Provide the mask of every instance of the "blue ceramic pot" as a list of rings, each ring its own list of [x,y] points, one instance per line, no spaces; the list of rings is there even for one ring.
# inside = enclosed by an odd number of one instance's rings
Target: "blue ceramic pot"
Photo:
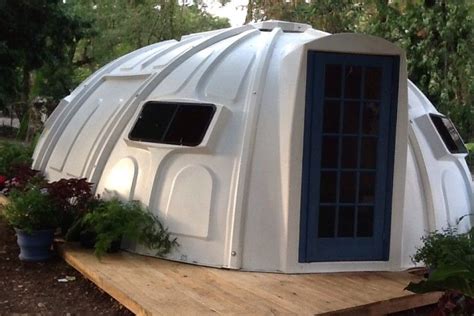
[[[54,236],[54,229],[34,231],[28,234],[25,230],[15,229],[17,236],[17,242],[20,248],[19,260],[23,261],[27,261],[32,262],[43,261],[48,259],[52,256],[51,247],[53,242]]]

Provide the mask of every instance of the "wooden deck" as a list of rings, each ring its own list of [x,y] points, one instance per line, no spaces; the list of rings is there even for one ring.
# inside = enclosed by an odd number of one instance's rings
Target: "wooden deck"
[[[202,267],[131,254],[126,252],[106,256],[100,261],[89,251],[70,246],[66,247],[62,246],[62,254],[66,261],[105,291],[135,313],[141,315],[168,315],[249,314],[255,315],[282,314],[314,315],[327,313],[345,315],[378,315],[405,310],[434,303],[440,294],[416,295],[402,289],[411,281],[419,278],[406,272],[378,272],[289,275],[280,274],[244,272]]]

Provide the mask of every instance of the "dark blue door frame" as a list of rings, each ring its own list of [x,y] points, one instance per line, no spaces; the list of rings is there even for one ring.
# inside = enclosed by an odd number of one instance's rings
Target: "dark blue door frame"
[[[399,67],[399,57],[309,51],[308,55],[303,160],[299,261],[304,262],[357,261],[379,261],[388,260],[390,237],[391,203],[392,196]]]

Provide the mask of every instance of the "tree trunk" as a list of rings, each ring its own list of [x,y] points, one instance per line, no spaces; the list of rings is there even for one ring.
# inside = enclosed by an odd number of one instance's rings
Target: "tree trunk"
[[[30,79],[31,81],[30,74],[31,76],[30,71],[28,68],[29,67],[24,66],[22,70],[22,84],[21,97],[21,101],[25,103],[26,104],[28,103],[30,91]]]
[[[254,0],[249,0],[248,3],[247,8],[247,12],[244,24],[246,24],[252,21],[253,19],[253,14]]]

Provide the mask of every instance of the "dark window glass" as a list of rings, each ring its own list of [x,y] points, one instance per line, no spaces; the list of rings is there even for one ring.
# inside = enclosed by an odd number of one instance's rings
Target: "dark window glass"
[[[350,65],[345,67],[345,97],[348,98],[359,98],[360,96],[362,67],[358,66],[354,66]]]
[[[367,137],[363,137],[361,143],[361,165],[360,167],[364,169],[375,169],[376,167],[377,142],[377,138],[371,137],[372,138]]]
[[[344,114],[343,133],[354,134],[358,133],[359,121],[359,112],[360,107],[359,106],[359,102],[345,102],[344,105]]]
[[[363,134],[374,135],[378,133],[379,117],[379,113],[380,107],[379,103],[375,102],[368,102],[364,104],[363,112],[362,125],[362,130]]]
[[[345,203],[354,203],[356,198],[356,191],[357,173],[355,172],[341,172],[340,181],[340,196],[339,198],[340,202]]]
[[[359,178],[359,203],[372,203],[374,202],[375,194],[375,172],[361,172]]]
[[[163,142],[164,135],[173,117],[176,110],[176,104],[166,103],[155,105],[148,103],[143,108],[132,130],[129,135],[129,138],[133,140],[151,142]]]
[[[331,206],[321,206],[320,209],[319,213],[318,234],[319,237],[334,237],[335,233],[335,217],[336,211],[335,207]]]
[[[338,224],[338,237],[353,237],[354,235],[354,231],[355,211],[355,207],[351,206],[352,207],[344,206],[340,207],[339,211]]]
[[[323,172],[321,173],[320,196],[320,201],[323,203],[327,203],[336,202],[337,190],[337,172]]]
[[[342,168],[357,168],[358,150],[358,138],[356,137],[343,137],[342,140],[342,152],[343,154],[341,158],[341,164]]]
[[[327,136],[323,136],[322,150],[321,165],[324,168],[336,168],[338,165],[339,140],[339,138],[337,137]]]
[[[341,65],[337,65],[327,64],[325,70],[325,96],[328,97],[339,97],[341,94],[341,77],[342,79],[341,72]]]
[[[452,153],[466,153],[468,152],[460,136],[451,120],[443,116],[432,114],[430,114],[431,119],[442,139],[448,149]]]
[[[357,237],[372,237],[373,235],[373,207],[369,206],[362,206],[358,208],[357,221]]]
[[[148,102],[143,108],[133,128],[129,135],[129,139],[136,141],[171,144],[187,146],[196,146],[201,143],[212,119],[215,112],[215,106],[210,104],[197,104],[181,103],[159,102]]]
[[[364,96],[367,99],[380,99],[381,92],[382,76],[382,69],[379,67],[368,67],[367,66],[365,75]]]
[[[325,133],[338,133],[339,131],[340,109],[340,102],[338,101],[326,101],[325,104],[324,108],[323,131]]]

